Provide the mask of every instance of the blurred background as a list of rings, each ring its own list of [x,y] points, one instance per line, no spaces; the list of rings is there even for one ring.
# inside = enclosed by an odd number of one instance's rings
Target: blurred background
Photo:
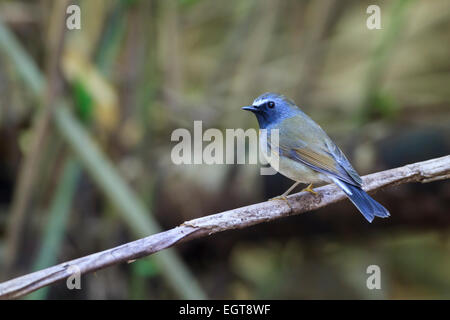
[[[194,120],[203,120],[203,128],[258,128],[255,117],[239,109],[267,90],[288,95],[329,133],[362,175],[450,154],[450,2],[446,0],[423,1],[403,0],[381,1],[163,0],[0,1],[0,281],[109,248],[176,226],[187,220],[262,201],[283,193],[292,183],[282,176],[260,176],[260,165],[174,165],[171,160],[171,132],[179,127],[192,131]],[[392,212],[391,218],[367,223],[348,199],[319,210],[244,229],[226,232],[186,243],[133,263],[122,264],[82,276],[81,290],[68,290],[64,281],[30,294],[27,299],[164,299],[189,298],[244,299],[369,299],[450,298],[450,182],[444,181],[423,184],[407,184],[378,191],[374,197]],[[366,8],[373,3],[381,7],[381,30],[368,30]],[[81,9],[81,29],[67,30],[67,5],[76,3]],[[381,290],[367,290],[367,266],[378,265],[381,270]]]

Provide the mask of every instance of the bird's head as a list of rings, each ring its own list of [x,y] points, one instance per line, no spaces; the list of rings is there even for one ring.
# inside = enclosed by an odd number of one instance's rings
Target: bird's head
[[[257,118],[260,128],[264,129],[271,125],[275,125],[285,119],[290,118],[296,115],[301,112],[294,102],[285,96],[274,93],[264,93],[253,101],[253,105],[249,106],[242,107],[242,109],[253,112]]]

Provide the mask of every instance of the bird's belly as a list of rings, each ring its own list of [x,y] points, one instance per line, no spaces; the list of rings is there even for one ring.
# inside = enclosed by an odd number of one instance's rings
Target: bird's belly
[[[295,181],[306,183],[316,183],[321,182],[328,179],[324,178],[322,174],[316,171],[301,163],[282,156],[279,159],[279,167],[278,172],[287,177]]]
[[[266,159],[273,168],[280,173],[285,176],[295,181],[303,183],[309,183],[332,182],[327,176],[319,172],[314,170],[298,161],[293,160],[289,158],[282,156],[280,158],[279,154],[272,150],[270,153],[270,157],[263,153]],[[265,139],[261,139],[259,143],[267,143]]]

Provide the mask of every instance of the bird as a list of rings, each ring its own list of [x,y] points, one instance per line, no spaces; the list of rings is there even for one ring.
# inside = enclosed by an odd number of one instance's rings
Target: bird
[[[257,97],[250,106],[241,107],[242,109],[254,113],[261,129],[266,129],[266,134],[259,134],[260,147],[268,151],[266,157],[270,165],[277,171],[295,182],[287,191],[280,196],[270,200],[286,200],[290,192],[300,183],[309,184],[302,190],[315,194],[313,183],[333,183],[339,187],[363,215],[367,221],[371,223],[375,217],[385,218],[390,216],[389,211],[366,193],[362,188],[362,180],[342,151],[330,138],[323,129],[297,106],[294,101],[281,94],[268,92]],[[275,129],[278,134],[278,139],[271,139]]]

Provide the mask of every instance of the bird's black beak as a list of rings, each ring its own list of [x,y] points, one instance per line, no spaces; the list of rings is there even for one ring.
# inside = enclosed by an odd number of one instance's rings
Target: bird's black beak
[[[250,111],[255,113],[259,112],[259,109],[257,107],[253,106],[245,106],[241,108],[244,110]]]

